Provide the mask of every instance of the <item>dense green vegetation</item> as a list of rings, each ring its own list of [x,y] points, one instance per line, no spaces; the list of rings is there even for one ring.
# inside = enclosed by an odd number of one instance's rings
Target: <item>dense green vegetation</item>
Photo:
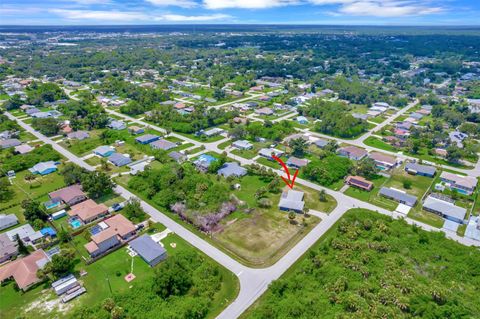
[[[13,170],[17,172],[30,168],[36,164],[40,162],[51,161],[58,161],[61,157],[57,152],[53,150],[52,146],[47,144],[36,148],[28,153],[16,156],[13,156],[13,150],[11,149],[6,150],[2,153],[1,164],[0,168],[5,171]]]
[[[306,178],[325,186],[329,186],[342,179],[349,173],[353,166],[352,161],[347,158],[334,155],[330,154],[320,159],[314,159],[303,169],[302,173]]]
[[[467,247],[445,238],[443,233],[426,232],[401,220],[397,220],[365,210],[355,209],[346,214],[328,234],[324,237],[283,277],[271,284],[269,290],[244,317],[249,318],[428,318],[475,318],[480,310],[476,297],[480,281],[479,270],[480,254],[476,248]]]

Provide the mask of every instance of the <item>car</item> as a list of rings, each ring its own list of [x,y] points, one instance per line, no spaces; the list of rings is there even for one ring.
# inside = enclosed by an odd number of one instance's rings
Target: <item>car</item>
[[[113,204],[111,207],[112,211],[116,212],[124,208],[125,204],[124,206],[124,203],[115,203],[117,204]]]

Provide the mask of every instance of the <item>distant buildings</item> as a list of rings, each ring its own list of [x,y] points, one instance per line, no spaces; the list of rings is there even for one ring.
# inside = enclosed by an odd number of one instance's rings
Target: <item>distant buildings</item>
[[[177,145],[174,143],[167,140],[161,139],[160,139],[150,143],[150,145],[153,149],[162,150],[169,150],[176,147]]]
[[[89,133],[85,131],[77,131],[69,133],[68,132],[67,137],[70,139],[83,140],[89,138]]]
[[[22,144],[21,141],[15,138],[12,138],[8,139],[0,140],[0,148],[3,149],[14,147],[18,146]]]
[[[292,156],[290,156],[287,161],[286,164],[288,166],[294,168],[299,169],[307,165],[310,162],[306,159],[302,159]]]
[[[115,148],[110,146],[108,146],[102,145],[104,146],[100,146],[93,150],[93,153],[99,156],[103,157],[107,157],[115,153]]]
[[[151,134],[146,134],[139,137],[135,138],[136,142],[137,142],[141,144],[149,144],[160,139],[160,136],[155,135]]]
[[[122,130],[127,128],[127,126],[124,121],[118,120],[112,120],[107,126],[112,129],[117,130]]]
[[[129,157],[119,153],[113,153],[108,157],[108,161],[114,165],[118,167],[121,167],[130,164],[132,161],[133,160]]]
[[[369,154],[369,158],[371,158],[375,163],[377,167],[381,170],[389,170],[393,168],[397,165],[397,161],[395,157],[385,154],[377,152],[373,152]]]
[[[263,148],[259,150],[258,154],[261,156],[270,160],[274,160],[272,156],[272,154],[276,156],[276,157],[280,157],[285,153],[282,151],[277,149],[271,148]]]

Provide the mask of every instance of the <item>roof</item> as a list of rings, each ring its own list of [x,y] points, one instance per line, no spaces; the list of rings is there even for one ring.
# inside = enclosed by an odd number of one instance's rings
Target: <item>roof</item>
[[[85,139],[89,137],[89,133],[85,131],[76,131],[67,134],[67,137],[71,139],[76,139],[81,140]]]
[[[392,188],[382,187],[379,193],[384,196],[392,198],[398,201],[404,202],[406,204],[410,206],[414,206],[417,200],[418,199],[414,196],[406,193]]]
[[[114,153],[109,156],[108,155],[108,160],[112,163],[117,166],[123,166],[128,164],[132,162],[132,160],[128,157],[122,154],[118,153]]]
[[[435,175],[436,171],[436,168],[432,166],[424,165],[416,163],[410,162],[405,165],[405,169],[408,170],[419,172],[424,174],[433,175],[431,176]]]
[[[451,181],[452,181],[457,185],[472,189],[476,187],[477,183],[478,182],[476,178],[469,176],[462,176],[454,174],[449,172],[443,171],[440,176],[441,179],[445,179]]]
[[[176,151],[173,151],[171,152],[167,155],[175,160],[181,160],[187,157],[185,156],[187,155],[185,155],[181,153]]]
[[[393,165],[397,164],[396,163],[396,158],[393,156],[392,156],[377,152],[373,152],[369,154],[369,156],[370,158],[376,161],[386,163]]]
[[[52,199],[61,199],[62,201],[67,203],[79,196],[86,196],[86,195],[82,190],[82,186],[79,184],[75,184],[70,186],[62,188],[56,191],[49,193],[49,197]]]
[[[302,159],[292,156],[290,157],[289,157],[286,163],[287,165],[291,166],[302,167],[307,165],[309,161],[305,159]]]
[[[160,137],[156,135],[150,134],[147,134],[140,136],[134,139],[138,142],[142,143],[146,143],[150,141],[158,140]]]
[[[289,190],[282,193],[278,206],[281,208],[284,208],[293,210],[302,211],[304,207],[305,203],[303,202],[304,192],[292,190]]]
[[[258,154],[266,157],[270,157],[272,156],[272,152],[276,157],[283,155],[283,152],[279,150],[271,148],[263,148],[259,150]]]
[[[0,214],[0,230],[10,226],[12,223],[16,224],[18,223],[18,219],[15,214],[10,214],[6,215],[4,214]]]
[[[363,188],[367,188],[367,189],[373,186],[373,183],[360,176],[348,176],[346,180],[347,183],[350,183]]]
[[[0,140],[0,148],[5,148],[14,147],[19,145],[22,144],[20,140],[13,138],[15,139],[10,139]]]
[[[328,145],[329,141],[322,139],[318,138],[320,139],[315,140],[314,144],[318,146],[319,147],[323,147],[327,145]]]
[[[17,253],[18,250],[16,242],[10,240],[6,233],[1,233],[0,236],[0,258]]]
[[[177,145],[174,143],[167,140],[161,139],[158,140],[151,143],[150,142],[150,146],[155,149],[157,149],[168,150],[176,147]]]
[[[229,162],[231,163],[226,163],[218,170],[218,174],[225,176],[223,177],[235,176],[239,177],[247,174],[247,170],[239,165],[238,163],[234,162]]]
[[[115,151],[114,147],[103,145],[94,149],[93,152],[98,154],[101,155],[106,154],[110,152]]]
[[[246,140],[238,140],[234,142],[232,144],[234,147],[247,148],[253,147],[253,144]]]
[[[99,249],[98,245],[93,241],[91,241],[84,245],[84,246],[86,249],[90,254],[93,253]]]
[[[367,153],[367,151],[363,149],[353,146],[345,146],[347,147],[340,148],[339,151],[343,152],[355,157],[361,157],[366,155]]]
[[[25,224],[6,232],[6,233],[10,240],[15,241],[16,239],[16,235],[18,235],[20,239],[23,239],[34,235],[35,231],[34,230],[30,224]]]
[[[211,163],[217,160],[216,158],[208,154],[203,154],[199,156],[197,160],[194,161],[194,164],[208,167]]]
[[[225,131],[224,130],[220,128],[213,128],[203,132],[204,135],[209,136],[215,135],[218,134],[220,134]]]
[[[29,255],[25,257],[16,260],[0,268],[0,282],[8,278],[13,277],[17,284],[20,289],[24,289],[35,283],[39,281],[39,279],[36,274],[39,268],[40,270],[44,264],[48,261],[48,257],[42,249],[40,249],[33,252]]]
[[[97,234],[91,236],[91,240],[97,245],[113,237],[118,235],[114,228],[108,228],[102,231]],[[84,246],[86,247],[88,244],[88,243]]]
[[[463,220],[467,212],[465,208],[457,206],[452,203],[447,202],[431,196],[428,196],[424,202],[423,207],[440,213],[443,215],[450,216],[459,219]]]
[[[15,152],[22,154],[28,153],[29,152],[33,150],[33,149],[34,148],[27,144],[22,144],[15,147]]]
[[[136,229],[135,225],[125,217],[120,214],[118,214],[105,220],[104,221],[109,227],[109,229],[113,229],[117,234],[123,237],[135,231]]]
[[[87,199],[87,200],[78,204],[72,206],[70,211],[68,211],[68,216],[77,216],[83,221],[88,220],[103,214],[108,211],[108,207],[103,204],[98,204],[91,199]]]
[[[157,243],[148,235],[145,234],[131,241],[129,244],[133,250],[139,254],[143,259],[149,263],[153,261],[167,252],[162,246]]]
[[[36,172],[40,173],[51,169],[56,170],[56,163],[53,161],[50,161],[46,162],[41,162],[33,166],[30,170],[30,171],[34,173]]]
[[[114,120],[110,122],[108,126],[114,129],[121,129],[126,127],[126,125],[123,121],[119,120]]]

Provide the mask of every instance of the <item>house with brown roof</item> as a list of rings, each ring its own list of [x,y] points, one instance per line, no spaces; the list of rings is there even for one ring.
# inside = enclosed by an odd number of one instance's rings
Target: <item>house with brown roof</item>
[[[393,156],[377,152],[373,152],[369,154],[369,158],[371,158],[375,163],[378,168],[382,170],[389,170],[393,168],[397,165],[397,159]]]
[[[110,249],[118,245],[134,236],[136,232],[136,226],[121,214],[116,215],[107,219],[97,225],[102,229],[102,230],[91,237],[91,241],[84,245],[91,257],[96,257],[106,252]]]
[[[75,184],[70,186],[62,188],[56,191],[49,193],[49,197],[52,202],[60,202],[71,206],[81,202],[87,199],[86,194],[82,190],[82,186],[78,184]]]
[[[103,204],[98,204],[94,201],[90,199],[87,200],[72,206],[70,211],[67,212],[70,217],[76,217],[85,224],[87,224],[108,214],[108,207]]]
[[[36,283],[40,282],[40,280],[37,276],[37,270],[42,269],[49,260],[45,252],[41,249],[40,249],[33,252],[29,255],[11,262],[0,268],[0,283],[10,278],[14,279],[17,285],[21,290],[25,291],[29,288]]]
[[[348,176],[345,181],[347,184],[353,186],[367,191],[371,191],[373,188],[374,184],[371,182],[360,176]]]

